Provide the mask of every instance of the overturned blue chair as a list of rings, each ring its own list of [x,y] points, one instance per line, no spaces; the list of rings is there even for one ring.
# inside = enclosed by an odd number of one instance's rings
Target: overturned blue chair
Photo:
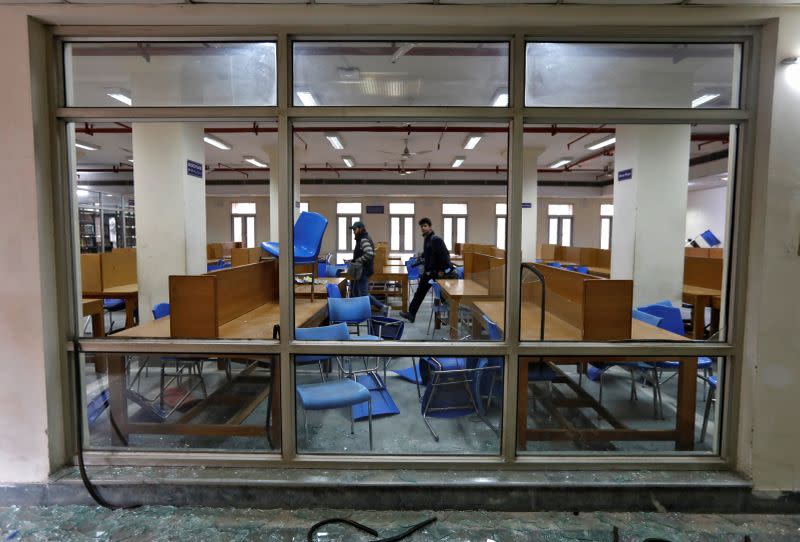
[[[328,222],[326,218],[318,213],[308,212],[301,212],[294,226],[294,265],[311,264],[312,273],[311,298],[312,303],[314,299],[314,285],[317,274],[317,261],[321,247],[322,241]],[[278,242],[262,242],[260,246],[266,252],[275,257],[279,257],[280,253]]]

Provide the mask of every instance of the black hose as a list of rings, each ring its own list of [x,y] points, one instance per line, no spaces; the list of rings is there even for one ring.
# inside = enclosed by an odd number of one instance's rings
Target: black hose
[[[321,527],[328,524],[337,523],[344,523],[354,527],[373,536],[380,536],[377,531],[367,526],[346,518],[331,518],[319,522],[313,525],[309,530],[307,536],[307,542],[312,542],[314,533]],[[418,530],[436,521],[437,517],[434,516],[410,527],[405,531],[396,535],[386,538],[379,539],[371,542],[396,542],[402,540]]]
[[[98,492],[96,487],[89,478],[86,470],[83,453],[84,445],[83,422],[81,404],[81,398],[83,391],[81,384],[81,369],[80,358],[81,350],[79,342],[77,338],[73,338],[74,372],[74,386],[76,406],[75,411],[76,432],[77,438],[77,451],[80,475],[83,483],[87,491],[95,502],[99,505],[110,510],[129,509],[140,508],[140,504],[125,506],[114,505],[105,500]],[[112,426],[116,426],[109,410],[109,414]]]

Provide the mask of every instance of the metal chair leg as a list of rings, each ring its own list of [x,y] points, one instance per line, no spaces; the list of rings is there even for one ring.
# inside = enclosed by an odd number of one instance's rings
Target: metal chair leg
[[[704,442],[707,428],[708,420],[710,412],[711,405],[715,398],[715,390],[710,388],[706,402],[701,429],[700,438],[700,442]]]
[[[369,439],[369,443],[370,451],[374,450],[373,449],[373,443],[372,420],[372,402],[371,397],[368,401],[368,421]],[[352,407],[351,410],[352,413]]]

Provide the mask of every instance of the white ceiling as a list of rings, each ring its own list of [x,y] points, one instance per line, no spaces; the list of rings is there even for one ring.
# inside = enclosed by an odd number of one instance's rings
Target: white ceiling
[[[216,4],[311,4],[316,3],[325,4],[360,5],[395,4],[467,4],[478,5],[489,4],[493,5],[510,4],[566,4],[611,5],[673,5],[678,4],[701,5],[722,5],[739,6],[744,5],[759,6],[796,5],[800,4],[800,0],[427,0],[421,1],[393,0],[248,0],[244,2],[239,0],[0,0],[0,5],[5,4],[134,4]]]

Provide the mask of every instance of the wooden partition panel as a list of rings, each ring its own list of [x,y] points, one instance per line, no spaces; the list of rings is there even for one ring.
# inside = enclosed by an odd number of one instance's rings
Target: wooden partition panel
[[[170,337],[175,338],[217,338],[219,323],[217,317],[217,278],[213,275],[203,275],[197,276],[177,275],[169,277],[170,329]]]
[[[231,263],[232,267],[236,267],[253,263],[257,263],[260,259],[262,251],[260,248],[233,248],[231,251]]]
[[[611,251],[603,249],[595,249],[595,262],[594,266],[606,268],[610,269],[611,265]]]
[[[722,285],[723,261],[721,258],[713,258],[685,257],[684,262],[684,284],[694,286],[720,290]]]
[[[463,243],[454,243],[453,252],[457,255],[462,255],[463,245]]]
[[[547,260],[556,260],[557,258],[556,254],[557,250],[557,245],[549,244],[542,244],[540,247],[540,259]]]
[[[580,264],[581,251],[581,247],[567,247],[561,246],[558,251],[559,255],[559,260],[575,263],[576,264]]]
[[[109,253],[103,253],[101,256],[101,268],[103,289],[119,286],[137,283],[137,271],[136,254],[134,249],[127,250],[113,251]]]
[[[685,247],[685,257],[709,257],[709,249],[700,247]]]
[[[377,270],[379,270],[386,266],[387,261],[388,257],[388,248],[386,244],[382,243],[378,243],[375,247],[374,268]]]
[[[208,274],[215,276],[217,282],[216,295],[217,315],[218,325],[222,325],[268,302],[277,302],[277,260],[273,259],[247,265],[214,271]]]
[[[554,315],[558,318],[579,329],[583,327],[583,305],[584,299],[583,284],[587,276],[579,273],[570,271],[560,268],[556,268],[542,264],[534,264],[545,278],[546,294],[546,308],[547,312]]]
[[[608,268],[610,267],[610,258],[611,254],[609,250],[587,247],[580,247],[580,256],[577,263],[584,266]]]
[[[102,276],[100,254],[80,254],[81,276],[81,286],[83,292],[99,292],[103,290],[102,281]]]
[[[714,258],[722,259],[723,257],[723,249],[721,248],[710,248],[708,249],[709,253],[709,257]]]
[[[584,285],[583,318],[583,340],[623,340],[631,338],[633,282],[629,280],[585,280]]]
[[[488,294],[491,296],[503,296],[505,293],[505,258],[490,257],[488,261]]]

